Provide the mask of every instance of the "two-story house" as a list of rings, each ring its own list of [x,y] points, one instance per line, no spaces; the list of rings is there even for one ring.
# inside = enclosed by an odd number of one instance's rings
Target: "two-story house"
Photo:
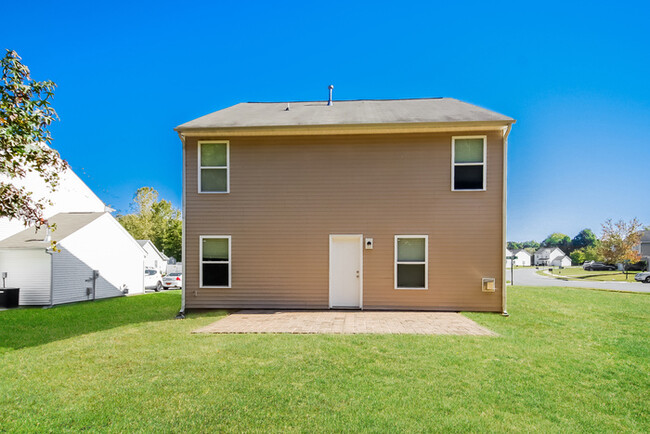
[[[642,233],[640,243],[636,248],[641,258],[641,260],[646,262],[646,267],[650,266],[650,230],[644,230]]]
[[[558,247],[542,247],[536,251],[534,255],[534,265],[539,266],[561,266],[566,267],[571,266],[572,263],[570,258]]]
[[[506,257],[510,257],[514,256],[517,258],[513,260],[507,259],[506,262],[506,267],[511,267],[512,264],[516,267],[521,266],[531,266],[532,262],[532,254],[524,249],[518,249],[510,251],[511,250],[506,249]]]
[[[505,312],[506,157],[508,136],[514,119],[452,98],[273,103],[242,103],[207,115],[176,127],[183,145],[184,284],[182,310],[202,308],[394,309]]]

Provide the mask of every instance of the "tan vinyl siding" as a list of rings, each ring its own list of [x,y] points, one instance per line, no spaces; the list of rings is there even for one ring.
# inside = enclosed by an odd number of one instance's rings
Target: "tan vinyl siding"
[[[452,135],[487,135],[487,191],[451,191],[451,134],[407,134],[387,135],[259,137],[219,137],[230,142],[230,194],[198,194],[197,178],[197,138],[186,138],[184,161],[186,172],[186,258],[186,308],[270,307],[275,308],[327,308],[329,299],[329,234],[360,234],[374,239],[374,250],[363,250],[363,306],[367,309],[423,309],[501,311],[502,263],[503,138],[501,132],[480,132],[459,132]],[[394,290],[394,235],[428,235],[428,290]],[[230,235],[232,239],[232,289],[199,288],[199,239],[200,235]],[[481,277],[496,277],[497,293],[482,293]]]

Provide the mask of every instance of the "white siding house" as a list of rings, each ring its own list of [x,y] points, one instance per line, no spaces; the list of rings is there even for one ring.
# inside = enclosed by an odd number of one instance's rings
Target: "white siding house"
[[[506,267],[510,268],[512,262],[515,267],[520,266],[530,266],[532,263],[532,254],[524,249],[518,249],[512,251],[506,248],[506,256],[517,256],[513,263],[509,258],[506,261]]]
[[[547,248],[541,248],[536,251],[534,255],[534,265],[539,266],[571,266],[571,259],[560,249],[556,247],[549,247]]]
[[[138,244],[144,249],[146,253],[145,258],[145,268],[150,269],[155,269],[164,274],[167,270],[167,264],[168,258],[156,248],[156,246],[149,240],[137,240]]]
[[[40,200],[45,198],[52,203],[46,203],[43,212],[43,217],[47,219],[59,213],[66,212],[104,212],[110,210],[70,168],[60,174],[59,186],[55,192],[50,192],[49,187],[36,173],[32,172],[22,179],[11,179],[11,184],[17,187],[23,187],[30,192],[33,200]],[[13,220],[3,217],[0,221],[0,241],[25,229],[23,223],[17,220]],[[5,183],[10,179],[6,177],[0,177]]]
[[[7,272],[7,286],[20,288],[20,305],[49,305],[144,293],[143,273],[145,252],[123,227],[108,213],[60,213],[50,218],[50,223],[55,223],[57,229],[50,234],[43,227],[37,231],[33,228],[26,229],[0,242],[0,272]],[[56,241],[57,251],[52,251],[49,237]],[[93,284],[93,270],[99,270],[99,275]]]
[[[513,255],[517,256],[517,258],[514,262],[515,267],[516,266],[531,266],[532,264],[532,254],[527,251],[524,249],[520,249],[513,251]]]
[[[173,273],[182,273],[182,262],[176,262],[172,263],[168,262],[166,268],[166,274]]]
[[[556,266],[568,267],[572,265],[572,262],[569,256],[563,255],[565,256],[559,256],[552,260],[551,265]]]
[[[50,305],[51,256],[43,249],[0,250],[0,271],[5,271],[9,273],[6,281],[7,287],[17,287],[21,288],[19,295],[19,305]]]

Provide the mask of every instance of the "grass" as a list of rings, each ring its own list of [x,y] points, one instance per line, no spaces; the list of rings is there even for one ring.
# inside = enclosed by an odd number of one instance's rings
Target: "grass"
[[[186,320],[173,320],[181,299],[177,291],[45,309],[24,309],[0,312],[0,431],[193,431],[522,431],[650,431],[650,414],[646,409],[650,380],[650,295],[624,294],[565,288],[513,287],[509,290],[509,319],[495,314],[470,313],[466,315],[498,333],[500,337],[377,335],[190,335],[191,331],[223,316],[225,312],[192,313]]]
[[[545,267],[536,273],[543,276],[549,276],[559,278],[563,280],[572,279],[570,280],[593,281],[622,281],[635,282],[634,277],[639,271],[629,271],[626,279],[625,272],[619,271],[587,271],[580,267],[575,267],[560,269],[554,268],[552,274],[544,273],[550,267]]]

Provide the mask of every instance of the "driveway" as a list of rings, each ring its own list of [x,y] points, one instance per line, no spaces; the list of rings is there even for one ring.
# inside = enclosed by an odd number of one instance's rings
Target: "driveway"
[[[650,293],[650,284],[646,284],[634,281],[631,274],[629,282],[610,282],[563,280],[557,279],[550,277],[537,275],[535,268],[516,268],[514,272],[514,282],[515,286],[570,287],[600,289],[619,291],[641,292]],[[510,280],[510,270],[509,267],[506,271],[507,280]]]
[[[479,325],[470,319],[454,312],[361,311],[288,311],[266,310],[241,310],[192,333],[282,333],[305,334],[408,334],[431,335],[464,335],[495,336],[495,333]]]

